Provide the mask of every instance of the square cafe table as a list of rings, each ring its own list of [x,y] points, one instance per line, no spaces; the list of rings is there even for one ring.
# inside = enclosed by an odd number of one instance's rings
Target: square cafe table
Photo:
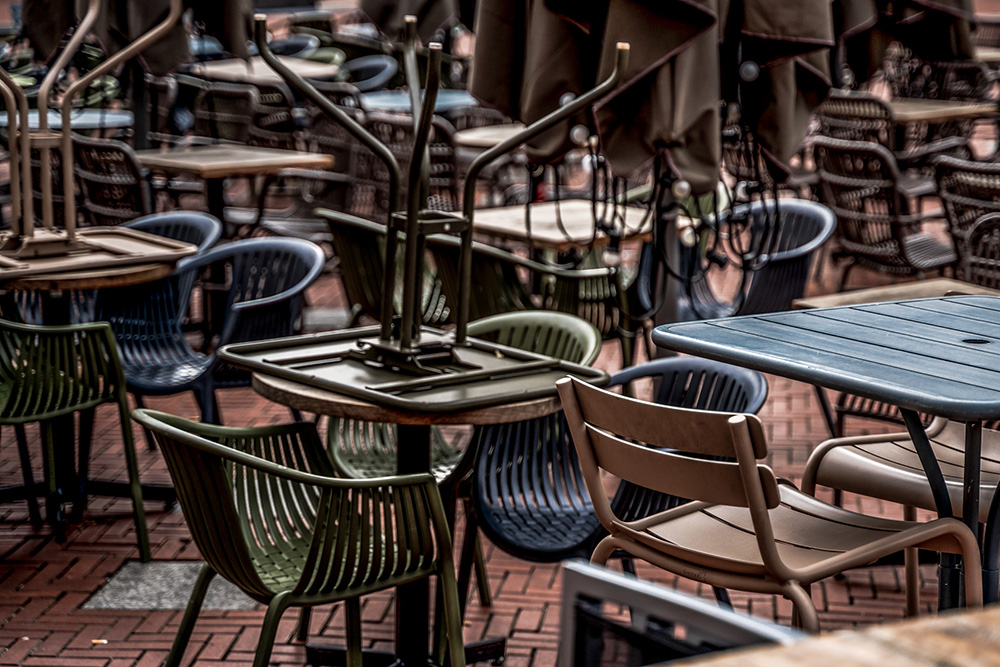
[[[1000,418],[1000,296],[957,296],[794,311],[658,326],[652,335],[655,343],[664,347],[742,366],[896,405],[900,408],[933,491],[940,516],[951,516],[951,505],[939,467],[917,413],[924,412],[966,423],[963,520],[978,536],[982,420]],[[997,601],[997,521],[987,525],[983,559],[985,600]],[[958,574],[951,556],[942,556],[943,566],[939,583],[940,608],[956,605]]]

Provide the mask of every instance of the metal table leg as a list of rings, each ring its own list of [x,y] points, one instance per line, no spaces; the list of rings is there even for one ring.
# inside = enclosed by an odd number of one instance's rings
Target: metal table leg
[[[918,414],[911,409],[901,409],[903,418],[930,485],[939,517],[953,517],[953,510],[943,475]],[[959,598],[961,590],[961,579],[960,558],[952,554],[941,554],[939,566],[939,609],[943,610],[959,606]],[[977,450],[975,467],[978,478],[979,460],[979,453]],[[978,511],[978,501],[976,505]]]

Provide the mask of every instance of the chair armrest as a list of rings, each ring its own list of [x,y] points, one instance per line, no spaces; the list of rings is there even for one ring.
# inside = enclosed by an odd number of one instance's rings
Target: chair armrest
[[[932,141],[907,151],[898,151],[894,153],[899,166],[904,169],[927,162],[941,154],[968,146],[968,138],[957,137],[948,137]]]

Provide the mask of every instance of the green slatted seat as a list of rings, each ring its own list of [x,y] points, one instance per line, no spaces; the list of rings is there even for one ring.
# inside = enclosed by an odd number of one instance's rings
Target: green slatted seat
[[[254,428],[233,428],[202,424],[149,410],[135,410],[132,417],[150,432],[162,451],[195,544],[206,559],[165,665],[176,667],[183,656],[210,581],[217,573],[268,608],[254,660],[255,667],[267,666],[281,615],[289,606],[304,608],[341,601],[345,601],[349,667],[361,666],[360,596],[437,574],[444,601],[444,631],[436,646],[439,662],[447,649],[452,666],[465,664],[450,533],[437,486],[429,474],[361,480],[339,479],[312,423]]]

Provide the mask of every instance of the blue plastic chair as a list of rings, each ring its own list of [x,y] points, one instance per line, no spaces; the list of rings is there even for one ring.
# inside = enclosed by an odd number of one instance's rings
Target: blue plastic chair
[[[832,235],[836,226],[836,218],[830,209],[820,203],[791,199],[780,199],[778,209],[781,220],[773,252],[762,267],[753,273],[745,298],[731,302],[719,301],[711,292],[707,281],[701,280],[693,283],[689,294],[682,294],[678,307],[678,320],[690,320],[780,311],[789,309],[793,300],[803,297],[813,255]],[[764,224],[764,213],[774,209],[773,199],[765,203],[757,201],[750,205],[749,213],[752,225],[759,228]],[[747,212],[745,207],[738,207],[737,211]],[[723,217],[732,216],[731,211]]]
[[[175,211],[171,212],[158,213],[137,218],[122,226],[146,232],[167,238],[197,245],[199,254],[216,244],[221,236],[222,226],[218,219],[206,213],[190,211]]]
[[[194,350],[185,337],[182,327],[198,277],[209,266],[225,264],[231,268],[221,274],[230,276],[225,290],[217,295],[225,300],[217,347],[228,343],[287,336],[295,333],[301,313],[305,290],[320,274],[324,261],[323,251],[313,243],[297,239],[249,239],[217,247],[185,262],[169,277],[140,289],[125,288],[100,292],[96,309],[99,317],[110,322],[121,350],[127,385],[141,408],[143,395],[170,395],[189,390],[194,392],[203,422],[220,423],[220,418],[215,390],[224,387],[249,386],[250,374],[219,362],[214,352],[205,353]]]
[[[340,70],[348,75],[348,81],[362,93],[378,91],[386,88],[396,75],[399,67],[398,62],[392,56],[379,54],[359,57],[344,62]]]
[[[480,449],[473,471],[473,504],[475,521],[492,542],[515,557],[536,562],[555,562],[574,557],[588,557],[604,533],[585,488],[577,456],[562,412],[553,417],[505,425],[478,427],[473,439]],[[611,378],[611,386],[623,385],[644,377],[655,380],[654,401],[662,404],[688,408],[753,413],[759,410],[767,396],[767,382],[761,373],[708,360],[688,357],[666,358],[623,370]],[[684,500],[622,482],[613,500],[616,515],[632,521],[680,504]],[[464,564],[459,579],[463,594],[468,580]]]

